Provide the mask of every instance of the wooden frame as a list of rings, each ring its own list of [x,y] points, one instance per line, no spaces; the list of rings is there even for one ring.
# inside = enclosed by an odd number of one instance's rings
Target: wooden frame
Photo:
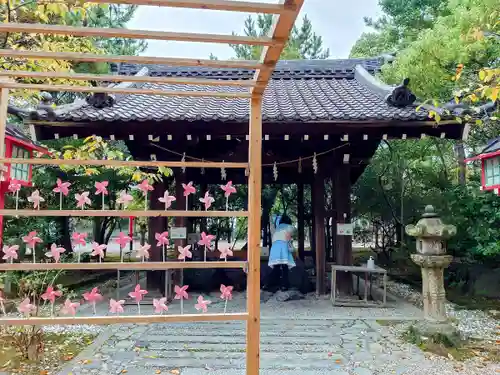
[[[158,270],[192,268],[248,268],[247,313],[227,314],[200,314],[140,316],[64,317],[10,318],[0,319],[0,324],[19,325],[72,324],[161,323],[174,322],[247,320],[247,375],[258,375],[260,363],[260,257],[262,164],[262,96],[303,3],[303,0],[279,0],[278,4],[225,0],[93,0],[87,2],[159,6],[179,8],[272,14],[276,16],[270,37],[254,38],[228,35],[164,32],[152,31],[71,27],[52,25],[31,25],[7,23],[0,25],[0,32],[24,32],[81,36],[113,37],[259,45],[264,46],[260,61],[229,61],[139,56],[116,56],[66,52],[7,50],[0,48],[0,56],[9,59],[43,59],[95,62],[121,62],[183,66],[198,66],[229,69],[255,70],[254,79],[230,81],[198,79],[80,74],[69,72],[34,72],[0,71],[0,155],[3,155],[9,90],[38,90],[182,96],[205,96],[229,98],[233,100],[249,99],[249,163],[138,161],[92,160],[87,161],[69,160],[32,159],[22,161],[33,165],[106,165],[112,167],[133,166],[154,167],[165,166],[174,167],[249,168],[249,196],[248,211],[188,211],[170,210],[166,211],[72,210],[0,210],[0,216],[141,216],[227,217],[248,216],[248,262],[166,262],[124,263],[54,263],[32,264],[28,263],[0,264],[0,271],[20,270],[79,269]],[[16,77],[26,79],[62,79],[72,81],[129,82],[164,84],[248,87],[250,91],[229,90],[225,92],[207,91],[170,91],[124,87],[99,87],[21,83],[9,80]],[[0,158],[0,164],[17,163],[16,159]]]

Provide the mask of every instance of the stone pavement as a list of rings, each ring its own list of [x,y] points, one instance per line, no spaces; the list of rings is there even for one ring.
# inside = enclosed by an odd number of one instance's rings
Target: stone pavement
[[[387,314],[388,309],[370,309],[356,308],[358,316],[348,316],[352,310],[340,308],[333,309],[330,301],[323,299],[293,301],[278,303],[272,299],[262,305],[261,344],[261,375],[351,375],[462,374],[454,371],[451,365],[428,360],[419,349],[409,344],[404,343],[376,323],[374,319],[382,316],[380,310]],[[116,375],[120,374],[137,375],[169,374],[192,375],[245,375],[245,322],[202,322],[141,325],[111,326],[102,333],[96,342],[65,368],[59,375]],[[241,311],[245,303],[244,295],[235,295],[235,299],[230,302],[230,312]],[[224,303],[216,300],[218,295],[208,297],[214,302],[210,308],[210,312],[221,312]],[[192,301],[185,305],[185,312],[193,312]],[[177,313],[178,305],[173,304],[168,313]],[[133,314],[136,307],[128,305],[126,313]],[[105,313],[105,306],[100,306],[100,312]],[[143,311],[151,307],[143,306]]]

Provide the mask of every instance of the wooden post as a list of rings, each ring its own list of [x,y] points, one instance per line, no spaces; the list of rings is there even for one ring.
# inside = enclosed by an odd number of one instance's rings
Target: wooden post
[[[324,218],[325,210],[324,187],[324,178],[320,175],[316,175],[313,182],[314,199],[313,214],[315,221],[315,228],[314,232],[316,249],[316,291],[318,295],[322,295],[326,293],[326,268],[325,237],[325,231]]]
[[[5,158],[5,133],[7,122],[8,112],[8,105],[9,89],[5,88],[1,88],[0,91],[0,156]],[[0,246],[3,246],[3,215],[0,215]],[[0,190],[1,197],[0,208],[3,209],[4,207],[4,185],[1,192]],[[0,164],[0,169],[4,166]],[[0,170],[1,174],[4,172]]]
[[[337,167],[334,176],[334,185],[335,197],[334,202],[335,206],[336,220],[334,231],[337,231],[336,227],[337,223],[350,223],[351,209],[350,203],[351,198],[350,169],[349,165],[342,164]],[[348,236],[336,235],[336,244],[335,248],[336,256],[336,263],[340,265],[352,265],[352,237]],[[352,275],[349,273],[342,272],[338,273],[337,282],[338,288],[341,295],[348,295],[352,294]]]
[[[297,207],[297,211],[298,231],[297,236],[298,234],[298,253],[299,257],[303,262],[305,259],[305,247],[304,216],[304,184],[302,180],[300,180],[297,185],[298,198]]]
[[[162,261],[162,248],[156,246],[155,233],[161,233],[166,230],[167,218],[163,217],[150,217],[148,220],[148,242],[151,246],[150,253],[150,257],[151,261]],[[163,293],[165,293],[164,289],[165,283],[165,273],[161,271],[147,271],[147,285],[148,289],[158,289]],[[164,208],[164,203],[159,202],[158,198],[163,196],[163,193],[165,189],[165,181],[154,183],[154,190],[149,195],[150,205],[150,209],[160,210]]]
[[[246,375],[258,375],[260,366],[260,254],[261,232],[261,199],[262,177],[262,96],[258,95],[251,98],[250,111],[249,136],[249,165],[250,171],[248,189],[248,209],[249,213],[248,226],[248,256],[247,307],[248,316],[247,327],[247,340]]]

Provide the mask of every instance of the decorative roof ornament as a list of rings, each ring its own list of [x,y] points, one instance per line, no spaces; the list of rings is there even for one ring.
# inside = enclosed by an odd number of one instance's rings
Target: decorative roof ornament
[[[402,108],[408,106],[413,105],[416,100],[416,96],[412,93],[408,86],[410,81],[410,78],[405,78],[401,85],[397,86],[393,89],[392,93],[386,97],[386,102],[390,105],[395,107]]]
[[[317,157],[316,153],[314,153],[312,162],[312,166],[313,168],[314,174],[317,174],[318,168]]]
[[[274,181],[277,181],[278,177],[278,170],[276,162],[274,162],[273,167],[273,173]]]
[[[221,170],[221,180],[225,181],[227,179],[227,175],[225,167],[222,167]],[[224,163],[224,159],[222,162]]]
[[[87,104],[99,109],[114,107],[113,106],[115,103],[115,99],[114,95],[112,95],[105,93],[94,93],[94,94],[87,96],[86,99]]]

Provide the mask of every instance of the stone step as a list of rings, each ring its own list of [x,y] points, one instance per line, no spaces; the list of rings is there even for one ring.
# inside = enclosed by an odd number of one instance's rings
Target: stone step
[[[301,329],[296,329],[291,331],[286,329],[261,329],[261,337],[267,337],[274,336],[295,338],[293,337],[316,338],[333,338],[338,337],[338,334],[334,331],[328,329],[320,330],[311,330],[306,327],[302,327]],[[204,336],[215,331],[217,336],[227,337],[228,336],[246,336],[246,330],[242,329],[237,330],[233,329],[207,330],[196,329],[184,330],[176,329],[174,330],[155,331],[153,336],[162,338],[170,335],[181,336]]]
[[[233,352],[244,353],[246,350],[246,343],[242,342],[240,343],[232,343],[230,346],[226,345],[217,345],[205,343],[193,343],[181,345],[181,346],[174,343],[165,345],[164,343],[152,343],[147,347],[147,351],[187,351],[192,350],[202,352],[202,351],[207,352],[226,353]],[[339,348],[337,345],[330,345],[311,343],[312,344],[297,345],[285,343],[280,344],[268,344],[260,348],[261,352],[300,352],[306,350],[309,352],[316,352],[327,353]]]
[[[211,343],[215,344],[236,343],[244,343],[246,340],[246,336],[222,336],[218,335],[206,336],[201,335],[199,336],[189,336],[170,334],[172,335],[160,336],[149,336],[140,341],[167,343],[177,343],[181,344],[200,343]],[[297,336],[293,337],[284,336],[284,337],[269,336],[267,337],[261,337],[261,345],[289,343],[316,344],[337,344],[341,341],[339,337],[318,337],[314,338]]]
[[[143,360],[156,359],[168,359],[174,361],[178,359],[211,359],[223,362],[230,359],[242,359],[246,358],[246,354],[244,350],[239,352],[233,351],[224,351],[223,353],[211,351],[201,351],[189,349],[183,350],[166,350],[159,352],[145,351],[140,353],[139,357]],[[275,360],[286,359],[309,360],[328,360],[334,362],[338,360],[345,362],[345,358],[341,355],[332,353],[328,357],[329,351],[315,352],[294,351],[292,352],[278,352],[268,351],[261,354],[261,360]]]

